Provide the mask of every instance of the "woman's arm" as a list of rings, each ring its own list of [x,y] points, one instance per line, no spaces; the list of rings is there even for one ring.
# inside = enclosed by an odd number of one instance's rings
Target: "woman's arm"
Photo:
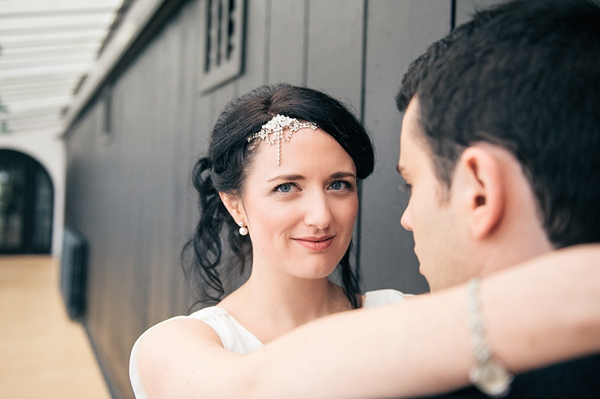
[[[407,303],[384,308],[340,314],[316,321],[298,329],[267,346],[256,356],[262,356],[268,367],[262,368],[257,388],[269,390],[263,397],[367,398],[413,396],[448,391],[468,384],[468,373],[474,364],[466,301],[468,288],[462,286],[454,289],[413,299]],[[515,373],[586,354],[600,352],[600,245],[562,250],[485,279],[480,290],[480,302],[488,343],[499,361]]]
[[[181,320],[179,324],[170,323],[143,340],[139,353],[140,373],[151,398],[365,398],[410,396],[437,393],[468,385],[468,373],[474,364],[468,320],[466,285],[453,289],[413,299],[407,303],[374,309],[345,312],[309,323],[247,355],[238,355],[221,349],[215,337],[198,341],[199,336],[210,337],[210,333],[192,320]],[[488,342],[498,360],[514,373],[590,353],[600,353],[600,247],[596,245],[558,251],[544,257],[485,279],[480,290],[480,302]]]

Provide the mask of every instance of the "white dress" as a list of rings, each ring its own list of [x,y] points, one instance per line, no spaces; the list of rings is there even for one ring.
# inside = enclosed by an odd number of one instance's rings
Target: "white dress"
[[[224,309],[216,306],[212,306],[197,311],[187,316],[177,316],[166,320],[158,324],[166,323],[181,318],[190,318],[200,320],[208,324],[216,331],[220,338],[225,349],[238,353],[243,354],[251,352],[263,346],[261,342]],[[387,289],[365,292],[364,308],[374,307],[406,301],[404,293],[395,290]],[[133,347],[131,352],[129,369],[130,379],[135,395],[136,399],[147,399],[148,396],[141,382],[137,365],[137,352],[138,344],[143,336],[154,327],[151,327],[138,338]]]

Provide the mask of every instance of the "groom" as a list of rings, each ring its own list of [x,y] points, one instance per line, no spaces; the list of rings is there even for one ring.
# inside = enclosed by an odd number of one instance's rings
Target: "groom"
[[[471,22],[458,28],[447,37],[434,44],[409,69],[397,98],[398,109],[404,112],[398,168],[411,191],[410,200],[401,220],[402,225],[413,234],[421,271],[434,291],[465,282],[472,277],[484,276],[561,247],[600,241],[600,7],[587,1],[513,1],[477,14]],[[600,397],[600,356],[592,356],[516,376],[509,398],[579,398]],[[485,397],[475,389],[468,388],[443,397]]]

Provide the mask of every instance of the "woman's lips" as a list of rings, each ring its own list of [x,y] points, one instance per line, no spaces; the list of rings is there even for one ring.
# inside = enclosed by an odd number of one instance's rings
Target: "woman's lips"
[[[333,241],[334,236],[325,236],[321,237],[309,237],[293,238],[296,242],[308,249],[318,251],[324,250],[330,247]]]

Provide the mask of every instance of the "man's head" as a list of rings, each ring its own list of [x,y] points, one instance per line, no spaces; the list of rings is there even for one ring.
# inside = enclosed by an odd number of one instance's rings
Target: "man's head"
[[[425,200],[412,198],[402,223],[414,232],[416,248],[423,272],[434,289],[460,282],[472,275],[507,266],[550,248],[600,241],[600,41],[600,7],[584,1],[538,1],[512,2],[477,14],[471,22],[458,28],[447,37],[434,44],[410,68],[397,99],[399,109],[405,112],[399,165],[411,181],[415,172],[415,152],[421,151],[437,183],[435,202],[428,212],[419,213],[418,206],[426,206]],[[495,265],[483,266],[484,257],[496,256]],[[422,193],[413,191],[413,197]]]

